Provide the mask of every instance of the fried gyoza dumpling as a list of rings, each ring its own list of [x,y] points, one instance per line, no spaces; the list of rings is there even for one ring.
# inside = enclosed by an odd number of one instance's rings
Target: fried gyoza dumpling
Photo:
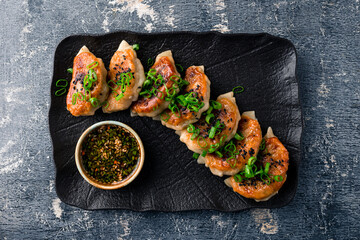
[[[161,120],[162,124],[169,128],[176,130],[181,130],[185,128],[190,124],[200,120],[201,114],[209,108],[210,88],[210,82],[208,78],[204,72],[204,66],[190,66],[186,71],[185,76],[185,80],[189,83],[186,87],[177,98],[179,103],[174,107],[173,111],[166,109],[161,115]],[[187,99],[192,100],[192,105],[186,102]],[[179,102],[181,98],[182,100],[184,103]]]
[[[249,179],[244,179],[243,178],[241,182],[237,182],[234,176],[226,179],[225,181],[226,185],[233,188],[234,191],[247,198],[251,198],[257,201],[266,201],[276,194],[286,181],[289,162],[289,154],[287,150],[284,146],[279,140],[273,133],[272,129],[269,126],[267,133],[264,137],[265,141],[265,148],[260,155],[262,156],[257,160],[258,168],[262,167],[265,169],[266,164],[269,163],[269,170],[268,172],[269,178],[267,183],[257,175],[253,178]]]
[[[200,156],[198,159],[198,163],[204,163],[210,169],[213,174],[221,177],[224,175],[232,175],[236,174],[243,169],[249,158],[253,156],[255,157],[257,156],[262,139],[262,134],[261,130],[260,125],[255,116],[255,112],[251,111],[242,113],[237,132],[243,139],[239,138],[239,141],[234,138],[222,148],[220,156],[214,153],[209,153],[204,157]],[[235,148],[235,154],[231,151]]]
[[[95,111],[100,108],[102,103],[107,99],[109,90],[106,80],[107,72],[103,63],[102,59],[95,57],[86,46],[83,46],[74,59],[72,79],[70,85],[66,100],[67,108],[73,116],[87,116],[94,115]]]
[[[175,131],[180,137],[180,141],[184,142],[191,151],[201,153],[204,151],[213,152],[234,137],[237,129],[239,121],[241,117],[234,96],[233,98],[233,92],[231,92],[218,96],[217,100],[212,102],[210,108],[214,108],[211,113],[214,115],[210,121],[206,119],[207,115],[203,115],[198,122],[195,123],[188,126],[188,128],[180,131]]]
[[[153,117],[159,114],[168,107],[169,103],[166,99],[168,95],[166,89],[174,89],[172,93],[178,93],[180,89],[176,87],[176,80],[179,79],[180,75],[176,69],[175,63],[170,50],[161,53],[157,56],[154,65],[150,68],[155,70],[155,79],[160,74],[162,78],[161,81],[157,81],[153,82],[152,88],[155,92],[155,94],[148,97],[146,95],[140,96],[138,100],[132,104],[131,108],[131,112],[132,116],[137,116],[135,115]]]
[[[107,100],[108,104],[103,106],[103,112],[108,113],[124,110],[130,107],[131,103],[137,100],[140,91],[142,86],[145,79],[144,70],[142,65],[140,61],[137,57],[136,51],[124,40],[123,40],[114,54],[110,62],[109,71],[108,75],[109,79],[108,83],[111,91]]]

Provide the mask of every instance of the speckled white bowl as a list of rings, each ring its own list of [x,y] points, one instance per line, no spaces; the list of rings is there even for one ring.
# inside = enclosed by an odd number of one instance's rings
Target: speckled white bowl
[[[77,143],[75,153],[75,159],[78,170],[81,175],[87,182],[96,187],[101,189],[110,190],[121,188],[127,185],[133,181],[137,177],[141,170],[144,164],[145,152],[142,141],[136,132],[132,128],[125,124],[117,121],[103,121],[95,124],[86,129],[80,137]],[[81,156],[82,148],[82,144],[87,135],[92,131],[97,128],[104,125],[115,125],[120,126],[129,131],[136,139],[139,145],[140,151],[140,157],[136,166],[132,173],[127,177],[121,181],[108,184],[101,183],[87,174],[82,162],[82,154]]]

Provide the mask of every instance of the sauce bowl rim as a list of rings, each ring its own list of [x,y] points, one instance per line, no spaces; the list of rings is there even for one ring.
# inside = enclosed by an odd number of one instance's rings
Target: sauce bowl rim
[[[139,174],[142,168],[144,163],[145,153],[144,147],[140,137],[138,135],[131,127],[119,121],[108,120],[106,121],[102,121],[94,124],[89,127],[83,132],[78,140],[75,151],[75,160],[77,168],[82,177],[90,184],[95,187],[106,190],[110,190],[117,189],[124,187],[133,181]],[[135,168],[130,175],[130,176],[119,182],[111,184],[103,184],[99,182],[92,179],[86,172],[83,166],[82,162],[81,151],[83,142],[89,133],[101,126],[105,125],[116,125],[121,127],[127,130],[134,136],[137,141],[139,145],[140,153],[140,157]]]

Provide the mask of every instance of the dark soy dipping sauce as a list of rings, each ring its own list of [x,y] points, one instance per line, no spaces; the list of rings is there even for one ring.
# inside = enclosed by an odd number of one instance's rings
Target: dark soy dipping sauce
[[[81,152],[83,165],[88,175],[90,176],[99,182],[109,184],[123,180],[133,172],[137,165],[140,154],[139,145],[135,137],[127,130],[121,126],[113,125],[105,125],[97,128],[90,132],[83,142]]]

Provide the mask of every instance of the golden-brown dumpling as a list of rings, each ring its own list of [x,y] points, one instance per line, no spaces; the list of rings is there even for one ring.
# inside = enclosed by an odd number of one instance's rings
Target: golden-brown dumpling
[[[159,114],[168,107],[169,103],[170,102],[165,99],[168,95],[166,91],[166,88],[170,89],[176,84],[175,81],[180,75],[176,69],[175,63],[170,50],[168,50],[159,54],[156,58],[154,65],[150,68],[156,70],[156,76],[160,74],[164,80],[164,84],[157,86],[155,82],[153,86],[157,91],[157,93],[148,98],[145,96],[140,96],[138,100],[132,104],[131,109],[131,115],[134,116],[138,115],[143,116],[153,117]],[[176,87],[175,92],[178,93],[180,89]]]
[[[181,95],[185,96],[189,95],[197,100],[196,106],[198,107],[202,106],[197,112],[186,107],[180,104],[177,104],[177,110],[173,111],[167,109],[160,115],[162,124],[169,128],[176,130],[181,130],[185,128],[190,124],[200,120],[201,114],[209,108],[210,88],[210,82],[208,78],[204,72],[204,66],[190,66],[186,71],[185,76],[185,80],[189,83],[183,91],[181,91]]]
[[[212,112],[214,115],[214,119],[211,123],[207,123],[205,114],[202,116],[199,121],[193,124],[195,132],[191,131],[190,133],[187,129],[175,132],[180,136],[180,141],[184,142],[190,150],[194,152],[201,153],[205,150],[205,151],[209,151],[209,149],[216,149],[220,147],[234,136],[238,127],[238,124],[241,117],[237,106],[235,98],[233,96],[233,92],[229,92],[219,96],[216,101],[221,104],[221,108],[217,110],[215,108]],[[216,132],[217,134],[212,138],[209,137],[212,128],[217,126],[218,122],[220,126]],[[187,127],[190,128],[190,125]]]
[[[94,115],[95,112],[107,98],[109,90],[106,80],[107,72],[103,63],[102,59],[96,58],[94,54],[90,52],[86,46],[83,46],[78,53],[74,59],[72,79],[70,85],[66,100],[67,108],[73,116],[87,116]],[[89,73],[92,68],[96,74],[96,81],[92,82],[89,90],[90,94],[85,92],[86,90],[84,86],[85,83],[84,80]],[[90,101],[90,96],[91,94],[91,100],[95,101]]]
[[[109,80],[108,84],[109,84],[111,91],[107,100],[108,104],[103,106],[103,112],[108,113],[124,110],[130,107],[133,101],[136,101],[142,86],[145,79],[144,69],[140,61],[137,57],[136,50],[124,40],[123,40],[114,54],[110,62],[109,70],[108,74]]]
[[[232,142],[227,143],[228,147],[235,146],[236,151],[234,151],[239,153],[234,156],[224,150],[221,157],[214,153],[209,153],[204,157],[200,156],[198,159],[198,163],[204,163],[210,169],[213,174],[221,177],[224,175],[232,175],[236,174],[242,170],[250,157],[256,157],[259,151],[259,147],[261,143],[262,139],[262,134],[261,130],[260,125],[255,116],[255,111],[249,111],[242,113],[237,132],[243,136],[243,140],[236,140],[235,138],[231,140]]]

